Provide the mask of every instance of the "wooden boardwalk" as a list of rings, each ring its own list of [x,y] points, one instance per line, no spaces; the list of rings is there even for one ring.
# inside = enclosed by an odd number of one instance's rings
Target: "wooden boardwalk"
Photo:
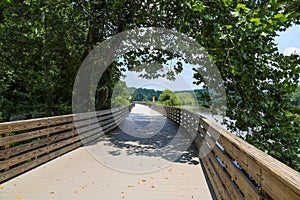
[[[176,125],[156,112],[150,109],[146,106],[136,105],[127,119],[122,123],[120,127],[96,141],[91,145],[77,149],[4,183],[1,187],[0,192],[0,199],[11,200],[17,199],[40,200],[56,199],[61,200],[76,200],[92,200],[96,199],[105,200],[125,199],[138,200],[171,200],[176,199],[180,200],[193,199],[211,199],[211,195],[198,158],[195,146],[193,144],[186,150],[183,140],[189,145],[189,138],[186,132],[178,129]]]

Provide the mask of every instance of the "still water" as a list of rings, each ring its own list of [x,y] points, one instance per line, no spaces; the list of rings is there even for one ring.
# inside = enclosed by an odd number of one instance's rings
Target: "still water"
[[[180,108],[192,111],[199,114],[204,117],[206,118],[215,124],[221,127],[226,130],[228,130],[227,126],[224,123],[225,120],[232,122],[234,122],[234,120],[231,120],[227,117],[222,116],[217,114],[213,114],[209,108],[202,107],[191,105],[181,105]],[[238,136],[245,137],[247,133],[248,132],[243,131],[239,131],[233,132],[232,131],[230,132],[236,135],[240,135]]]

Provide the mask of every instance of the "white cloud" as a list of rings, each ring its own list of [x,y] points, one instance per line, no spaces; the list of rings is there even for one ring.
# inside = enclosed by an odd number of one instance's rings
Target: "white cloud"
[[[288,56],[292,54],[296,54],[300,55],[300,48],[293,47],[289,47],[285,49],[283,53],[284,55]]]

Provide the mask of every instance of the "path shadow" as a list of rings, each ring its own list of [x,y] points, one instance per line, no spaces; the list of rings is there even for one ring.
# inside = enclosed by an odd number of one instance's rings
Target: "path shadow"
[[[178,127],[174,122],[162,116],[148,116],[141,113],[131,113],[127,119],[120,126],[104,136],[95,141],[104,145],[113,147],[108,153],[113,156],[119,156],[124,149],[128,155],[155,157],[162,158],[172,162],[184,163],[192,165],[199,165],[198,150],[192,139],[190,138],[188,133],[183,129]],[[151,133],[149,137],[138,137],[139,131],[144,135],[149,131],[155,130],[156,127],[148,126],[156,122],[160,122],[162,120],[166,121],[156,134]],[[121,128],[123,124],[128,125],[128,123],[135,123],[138,128],[132,130],[134,133],[122,130]]]

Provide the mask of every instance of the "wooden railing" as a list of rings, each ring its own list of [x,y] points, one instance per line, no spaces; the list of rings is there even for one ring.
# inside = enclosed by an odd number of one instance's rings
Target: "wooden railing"
[[[98,125],[94,126],[90,122],[88,117],[83,118],[77,116],[81,114],[76,114],[35,119],[12,122],[0,123],[0,182],[3,182],[29,170],[63,154],[79,147],[88,142],[93,141],[98,137],[112,130],[128,116],[134,104],[132,104],[127,106],[101,111],[94,113],[98,120]],[[80,119],[81,125],[78,129],[84,129],[87,134],[78,135],[76,128],[74,119]]]
[[[216,198],[221,199],[273,199],[300,200],[300,173],[296,171],[253,146],[231,133],[226,131],[198,114],[190,111],[178,108],[158,105],[142,102],[135,102],[146,105],[155,110],[161,113],[173,121],[186,129],[194,139],[195,143],[200,151],[200,158]]]

